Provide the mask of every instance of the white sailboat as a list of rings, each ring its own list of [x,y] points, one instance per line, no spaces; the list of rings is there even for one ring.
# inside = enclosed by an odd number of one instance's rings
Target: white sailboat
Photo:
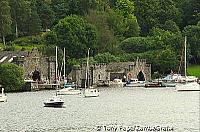
[[[0,102],[7,102],[7,97],[4,93],[4,88],[2,88],[2,92],[0,96]]]
[[[64,88],[59,90],[57,90],[57,94],[60,95],[74,95],[81,94],[81,90],[76,89],[71,86],[75,86],[75,84],[67,84],[66,76],[65,69],[65,47],[64,49],[64,55],[63,59],[64,65]]]
[[[99,95],[99,90],[94,88],[90,86],[89,79],[88,74],[89,76],[89,53],[90,47],[88,50],[88,54],[86,67],[85,82],[85,88],[83,89],[83,93],[82,93],[84,97],[98,97]]]
[[[62,107],[64,103],[64,101],[58,96],[57,95],[57,90],[56,92],[56,96],[54,96],[45,101],[44,104],[45,107]],[[57,45],[56,47],[56,60],[55,73],[56,83],[58,83],[58,81],[57,77],[58,73],[57,68],[58,68],[57,55]]]
[[[185,83],[180,84],[176,85],[176,90],[179,91],[200,91],[200,86],[197,81],[197,78],[192,76],[187,76],[187,71],[186,73],[187,66],[186,61],[187,63],[186,52],[186,47],[187,39],[185,36],[185,50],[184,48],[185,52],[185,59],[184,57],[185,61],[184,59],[185,69],[185,77],[182,79],[185,79]]]

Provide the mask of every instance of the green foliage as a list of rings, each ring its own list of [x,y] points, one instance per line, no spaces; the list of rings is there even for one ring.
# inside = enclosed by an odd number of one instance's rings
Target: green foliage
[[[180,32],[179,28],[175,22],[171,20],[167,20],[165,23],[163,28],[168,31],[175,33]]]
[[[51,28],[52,25],[55,19],[55,14],[53,10],[52,10],[50,6],[47,2],[42,0],[41,2],[41,0],[37,0],[36,4],[37,10],[37,12],[40,18],[42,24],[42,28],[46,30],[50,28]]]
[[[0,65],[0,83],[5,89],[5,91],[13,91],[11,92],[21,91],[21,88],[24,82],[23,77],[23,68],[20,67],[14,64],[4,64]]]
[[[132,52],[137,53],[146,52],[149,48],[149,40],[148,42],[147,38],[143,37],[132,37],[130,38],[129,38],[121,42],[120,46],[123,51],[127,53],[134,53]]]
[[[191,51],[191,55],[194,57],[195,61],[194,63],[200,62],[200,26],[190,25],[192,26],[187,26],[184,28],[184,32],[183,32],[186,37],[187,35],[187,44],[189,48],[190,46]]]
[[[94,60],[98,63],[107,63],[107,64],[111,62],[119,62],[119,58],[118,58],[111,54],[107,52],[105,53],[99,54],[94,57]]]
[[[174,51],[169,49],[165,49],[167,50],[163,50],[158,53],[155,58],[155,62],[156,61],[153,65],[154,65],[155,70],[159,71],[161,73],[165,73],[165,72],[170,70],[172,69],[176,69],[178,62],[177,57],[176,59],[176,55]],[[157,68],[159,69],[156,69]]]
[[[39,45],[43,43],[44,43],[44,42],[43,38],[39,35],[35,36],[33,36],[21,37],[13,41],[12,44],[13,45],[26,46],[36,44],[34,45]]]
[[[4,37],[3,38],[4,45],[5,43],[5,39],[6,35],[10,34],[11,32],[11,25],[12,21],[11,19],[10,8],[9,4],[7,0],[1,0],[0,3],[0,36]]]
[[[183,22],[182,27],[184,27],[188,25],[196,25],[199,20],[200,22],[200,1],[198,0],[186,0],[181,2],[179,2],[183,4],[180,6],[180,8],[183,12]]]
[[[181,21],[181,14],[179,10],[176,6],[175,4],[172,0],[168,0],[162,1],[154,0],[148,1],[150,0],[145,0],[141,1],[136,1],[136,15],[138,19],[138,21],[142,29],[142,33],[143,35],[147,35],[149,31],[150,30],[154,27],[162,27],[162,26],[167,20],[171,20],[179,24]]]
[[[124,32],[126,31],[126,26],[124,22],[125,20],[124,16],[121,14],[119,10],[116,10],[116,11],[112,9],[107,9],[107,21],[109,25],[110,28],[113,29],[114,33],[114,35],[122,37]]]
[[[135,16],[131,15],[129,15],[129,16],[126,20],[126,27],[127,25],[126,30],[124,34],[125,39],[126,38],[133,37],[138,37],[140,34],[141,29],[137,21],[137,18]]]
[[[18,35],[22,35],[26,32],[27,26],[27,22],[29,18],[29,16],[31,12],[31,7],[30,9],[31,1],[25,0],[9,0],[9,3],[11,7],[11,14],[13,22],[13,25],[16,37],[18,37]]]
[[[134,2],[129,0],[116,0],[116,5],[118,9],[122,11],[123,15],[126,17],[130,15],[131,14],[133,14],[134,10]]]
[[[117,36],[119,38],[118,40],[120,40],[121,37],[122,38],[126,38],[130,37],[139,36],[140,32],[140,27],[137,21],[137,19],[134,15],[130,14],[126,16],[125,17],[121,11],[117,9],[115,10],[111,9],[107,9],[107,20],[110,28],[113,29],[115,36]]]
[[[31,12],[29,18],[27,22],[28,22],[27,28],[27,32],[31,35],[35,35],[39,33],[40,32],[42,28],[41,19],[39,17],[37,10],[36,4],[36,0],[32,0],[30,7],[31,5]]]
[[[117,39],[114,35],[114,34],[113,30],[109,28],[109,26],[106,15],[104,12],[98,12],[93,10],[92,9],[86,17],[87,21],[94,25],[97,29],[97,44],[96,48],[98,53],[107,52],[112,52],[110,53],[116,52],[117,43],[116,39]]]
[[[56,26],[54,28],[52,32],[54,32],[55,33],[57,37],[57,41],[56,44],[61,47],[66,47],[68,56],[77,58],[85,56],[86,52],[89,47],[93,50],[95,50],[97,42],[97,31],[95,27],[80,17],[78,16],[69,16],[65,18],[60,20]],[[53,42],[48,42],[51,43]]]

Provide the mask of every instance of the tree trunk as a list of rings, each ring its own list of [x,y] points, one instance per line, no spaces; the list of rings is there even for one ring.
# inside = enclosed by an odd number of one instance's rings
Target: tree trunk
[[[18,38],[18,26],[16,22],[15,26],[16,38]]]
[[[3,34],[3,41],[4,47],[6,43],[5,40],[5,36]]]

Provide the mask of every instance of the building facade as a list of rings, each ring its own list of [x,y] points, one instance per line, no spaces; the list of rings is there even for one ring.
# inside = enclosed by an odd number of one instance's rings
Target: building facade
[[[24,78],[28,80],[29,79],[33,79],[34,74],[37,73],[38,75],[38,80],[43,81],[53,82],[55,79],[55,57],[46,57],[41,54],[36,48],[33,48],[31,52],[25,51],[17,51],[19,52],[13,51],[1,51],[0,54],[0,64],[7,63],[13,63],[23,67],[24,71]]]
[[[126,81],[131,78],[138,78],[139,80],[150,81],[151,79],[151,65],[146,63],[146,60],[144,59],[137,59],[136,61],[130,62],[115,62],[107,64],[94,64],[89,66],[89,70],[88,75],[90,85],[97,85],[101,83],[105,84],[108,83],[116,78],[123,79],[121,80]],[[84,64],[78,68],[74,68],[70,74],[70,76],[73,82],[75,82],[83,87],[85,82],[86,74],[86,65]],[[142,75],[143,78],[139,77],[139,75]]]

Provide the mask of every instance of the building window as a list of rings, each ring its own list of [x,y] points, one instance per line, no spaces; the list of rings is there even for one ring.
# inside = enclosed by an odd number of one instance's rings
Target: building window
[[[100,81],[100,78],[101,80],[100,74],[98,76]]]

